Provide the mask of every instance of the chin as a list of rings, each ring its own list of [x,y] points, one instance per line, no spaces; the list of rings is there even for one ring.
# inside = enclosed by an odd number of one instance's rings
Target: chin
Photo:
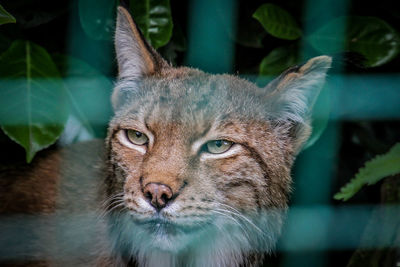
[[[154,220],[154,221],[147,222],[144,224],[139,224],[135,223],[135,228],[142,233],[147,236],[148,243],[147,246],[152,250],[157,250],[177,254],[184,250],[192,244],[199,236],[199,232],[208,231],[205,229],[194,231],[189,231],[178,225],[170,223],[170,222]]]
[[[182,225],[160,217],[144,218],[139,219],[132,214],[126,213],[118,216],[110,220],[111,238],[114,242],[114,248],[118,250],[122,250],[132,255],[138,255],[152,253],[155,251],[174,254],[179,254],[191,248],[200,242],[204,243],[211,232],[215,232],[210,223],[202,223],[195,226]]]
[[[158,217],[144,218],[139,219],[132,214],[126,213],[117,216],[110,221],[111,238],[115,254],[123,255],[124,259],[134,259],[139,262],[139,266],[156,266],[160,264],[166,266],[238,266],[242,263],[246,256],[255,252],[270,252],[275,242],[280,227],[271,225],[271,216],[265,216],[257,223],[264,226],[267,233],[276,233],[276,235],[264,235],[257,231],[251,231],[249,227],[246,232],[243,225],[235,225],[221,218],[214,218],[207,222],[198,222],[194,221],[190,224],[183,224]],[[170,264],[164,265],[167,261]]]

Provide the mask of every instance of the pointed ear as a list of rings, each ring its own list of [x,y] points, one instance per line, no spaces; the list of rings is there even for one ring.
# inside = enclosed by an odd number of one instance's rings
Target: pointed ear
[[[128,10],[121,6],[118,6],[115,39],[115,47],[118,64],[118,77],[120,81],[129,80],[139,81],[141,79],[147,76],[155,75],[161,72],[163,68],[169,67],[168,63],[147,43],[131,16]],[[112,95],[112,102],[115,109],[123,104],[127,90],[120,90],[121,86],[116,86]]]
[[[143,37],[139,29],[132,18],[128,10],[119,5],[118,9],[115,38],[115,46],[119,70],[119,79],[128,78],[140,78],[144,76],[152,75],[161,70],[161,68],[168,66],[168,64],[146,41]]]
[[[312,108],[325,81],[326,72],[330,68],[332,60],[329,56],[320,56],[310,59],[305,65],[290,68],[283,73],[277,78],[267,85],[266,89],[269,93],[267,96],[267,102],[269,106],[268,111],[273,120],[290,125],[289,133],[292,138],[294,148],[296,153],[299,152],[302,145],[308,138],[311,132],[310,119]]]

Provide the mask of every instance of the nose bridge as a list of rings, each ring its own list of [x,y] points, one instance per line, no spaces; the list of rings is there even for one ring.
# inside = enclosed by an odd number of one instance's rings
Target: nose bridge
[[[145,186],[150,183],[154,183],[163,184],[169,186],[175,194],[180,188],[183,181],[182,175],[185,169],[184,152],[183,146],[172,140],[168,142],[160,142],[153,147],[149,153],[147,160],[145,160],[142,178],[142,186]]]

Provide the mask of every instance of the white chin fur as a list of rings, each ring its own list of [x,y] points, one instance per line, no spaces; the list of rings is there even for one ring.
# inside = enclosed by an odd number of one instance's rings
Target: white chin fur
[[[192,233],[186,233],[180,232],[175,235],[166,235],[165,233],[154,231],[150,231],[144,227],[133,222],[130,215],[126,214],[119,217],[119,227],[114,243],[117,250],[120,244],[126,244],[125,251],[128,250],[132,257],[136,258],[140,266],[238,266],[245,260],[244,255],[257,251],[269,252],[273,247],[280,229],[277,224],[271,223],[271,216],[262,216],[257,224],[265,226],[262,234],[249,226],[235,224],[222,218],[215,218],[214,224],[205,227]],[[163,259],[162,264],[157,264],[161,259]]]

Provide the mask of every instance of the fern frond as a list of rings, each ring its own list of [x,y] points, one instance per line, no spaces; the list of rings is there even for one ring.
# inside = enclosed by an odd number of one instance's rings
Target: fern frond
[[[382,179],[388,176],[394,175],[400,173],[400,143],[398,143],[392,147],[388,153],[381,155],[377,156],[371,160],[366,162],[364,167],[359,169],[358,173],[351,179],[349,183],[342,187],[340,191],[334,195],[334,199],[346,201],[356,194],[364,185],[371,185],[376,183]]]

